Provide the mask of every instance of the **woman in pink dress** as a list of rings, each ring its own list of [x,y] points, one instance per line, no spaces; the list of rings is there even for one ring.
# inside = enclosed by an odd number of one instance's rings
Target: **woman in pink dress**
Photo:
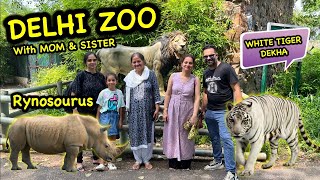
[[[195,58],[191,55],[186,55],[181,63],[182,72],[174,73],[170,76],[166,93],[165,97],[163,117],[164,121],[163,140],[163,152],[169,160],[169,168],[178,169],[190,169],[191,161],[194,155],[195,150],[194,145],[194,141],[188,139],[188,131],[183,128],[183,124],[191,117],[191,124],[195,123],[197,119],[200,97],[200,82],[198,78],[191,74],[192,70],[195,65]]]

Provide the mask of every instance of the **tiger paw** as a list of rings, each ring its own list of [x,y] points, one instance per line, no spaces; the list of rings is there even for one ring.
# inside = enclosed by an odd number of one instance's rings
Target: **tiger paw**
[[[246,170],[242,171],[240,175],[243,176],[249,176],[253,175],[254,171],[255,170]]]

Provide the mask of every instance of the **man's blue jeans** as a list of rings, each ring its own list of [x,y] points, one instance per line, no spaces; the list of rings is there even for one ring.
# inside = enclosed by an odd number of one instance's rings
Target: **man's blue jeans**
[[[221,162],[223,157],[222,152],[221,141],[222,141],[224,149],[224,154],[225,164],[226,170],[231,172],[234,173],[236,172],[236,165],[234,155],[234,145],[229,132],[225,123],[225,112],[224,110],[220,110],[216,111],[207,110],[205,115],[205,119],[209,133],[211,139],[213,150],[213,158],[214,156],[216,162]]]

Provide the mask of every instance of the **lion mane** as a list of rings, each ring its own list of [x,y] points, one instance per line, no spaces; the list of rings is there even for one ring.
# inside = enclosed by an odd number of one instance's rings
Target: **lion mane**
[[[149,46],[139,47],[132,47],[119,45],[115,48],[104,48],[97,51],[97,55],[100,60],[102,64],[101,69],[101,73],[105,74],[111,72],[111,73],[127,75],[132,69],[130,58],[133,53],[138,52],[144,55],[147,67],[155,71],[158,81],[161,95],[164,95],[164,86],[163,77],[167,76],[169,72],[174,66],[179,64],[179,60],[181,60],[185,54],[187,49],[187,38],[185,34],[180,31],[175,31],[164,35],[159,38]]]
[[[185,35],[180,31],[176,31],[162,36],[153,43],[151,44],[153,45],[159,42],[161,42],[161,46],[160,50],[161,54],[161,60],[162,66],[160,70],[161,73],[163,77],[167,75],[168,75],[169,71],[175,66],[179,64],[179,60],[183,60],[182,59],[185,53],[176,52],[176,50],[172,42],[177,36],[183,37],[186,42],[187,40],[187,39]]]

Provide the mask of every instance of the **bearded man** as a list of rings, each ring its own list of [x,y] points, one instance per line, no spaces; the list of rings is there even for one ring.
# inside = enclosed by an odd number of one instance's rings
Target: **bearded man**
[[[242,98],[240,87],[237,76],[234,70],[229,64],[219,61],[218,60],[218,55],[213,45],[208,44],[203,49],[203,57],[208,67],[204,72],[203,77],[203,84],[204,90],[203,96],[202,113],[204,114],[213,148],[213,154],[214,160],[203,169],[208,170],[222,169],[226,167],[227,174],[224,180],[238,180],[236,172],[236,165],[234,155],[234,145],[229,132],[225,123],[226,103],[235,99],[236,102],[240,102]],[[223,157],[221,144],[220,138],[223,141],[225,166],[223,162]]]

